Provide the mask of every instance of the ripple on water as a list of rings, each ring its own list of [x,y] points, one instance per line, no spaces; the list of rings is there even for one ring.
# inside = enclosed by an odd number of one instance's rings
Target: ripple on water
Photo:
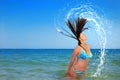
[[[120,66],[120,60],[113,60],[112,63],[113,65]]]
[[[43,69],[39,68],[35,68],[28,71],[33,72],[38,72],[45,71]]]
[[[17,64],[30,65],[44,65],[44,63],[31,61],[19,61],[15,63],[17,63]]]

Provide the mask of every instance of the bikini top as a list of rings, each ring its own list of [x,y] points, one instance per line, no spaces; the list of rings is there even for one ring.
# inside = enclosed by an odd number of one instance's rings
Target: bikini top
[[[93,56],[91,52],[90,53],[89,55],[85,52],[83,48],[82,49],[81,54],[78,56],[76,57],[79,58],[86,60],[84,59],[88,58],[92,58],[92,56]]]

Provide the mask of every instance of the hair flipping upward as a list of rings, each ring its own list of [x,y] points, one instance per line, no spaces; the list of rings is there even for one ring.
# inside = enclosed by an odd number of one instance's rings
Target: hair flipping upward
[[[81,33],[85,30],[89,28],[84,28],[85,23],[86,25],[87,19],[83,18],[80,18],[78,17],[75,22],[75,25],[73,21],[72,23],[68,18],[67,22],[67,25],[73,34],[71,34],[67,31],[64,29],[65,32],[69,33],[69,35],[62,33],[65,35],[72,38],[76,39],[78,41],[78,45],[82,44],[81,43],[79,40],[80,33]]]

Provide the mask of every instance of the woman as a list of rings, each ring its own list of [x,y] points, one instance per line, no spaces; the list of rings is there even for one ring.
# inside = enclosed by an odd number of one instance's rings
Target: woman
[[[88,64],[89,60],[92,56],[92,54],[90,50],[90,45],[86,44],[86,39],[87,39],[85,34],[81,33],[85,30],[89,28],[84,28],[84,26],[86,23],[87,19],[81,18],[82,19],[78,18],[75,23],[76,24],[75,26],[73,22],[72,24],[69,19],[67,23],[67,24],[70,29],[74,35],[73,35],[69,33],[70,35],[63,34],[65,35],[75,39],[78,41],[78,44],[74,50],[74,53],[73,54],[70,62],[68,68],[66,75],[68,77],[75,77],[83,75],[85,76],[86,75],[86,71]]]
[[[82,43],[80,45],[76,45],[78,46],[74,49],[74,52],[71,59],[70,63],[68,67],[68,70],[66,74],[67,77],[75,77],[83,75],[85,76],[86,75],[86,71],[89,60],[92,56],[92,53],[90,51],[90,47],[87,43],[86,45],[86,35],[82,33],[80,33],[79,41]]]

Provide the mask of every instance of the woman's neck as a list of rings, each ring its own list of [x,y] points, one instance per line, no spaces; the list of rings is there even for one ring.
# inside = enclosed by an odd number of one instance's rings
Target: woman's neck
[[[86,43],[82,43],[78,46],[80,46],[85,49],[87,45]]]
[[[85,43],[81,43],[81,45],[88,45]]]

